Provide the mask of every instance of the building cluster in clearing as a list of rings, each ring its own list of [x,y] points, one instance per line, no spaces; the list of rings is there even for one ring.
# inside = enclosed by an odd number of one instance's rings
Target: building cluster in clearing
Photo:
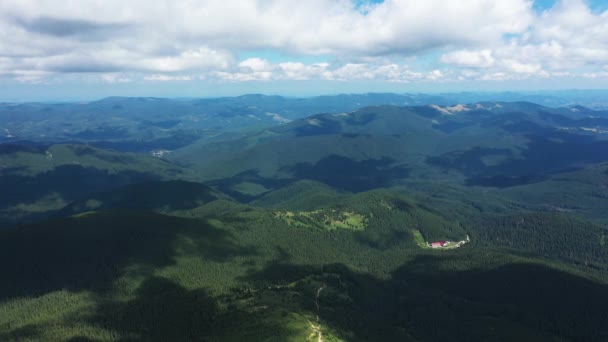
[[[432,242],[430,243],[430,247],[434,248],[445,247],[448,245],[448,241],[444,241],[442,240],[443,241]]]
[[[471,240],[467,234],[466,240],[463,240],[458,242],[454,244],[453,245],[451,241],[447,241],[443,240],[434,242],[427,243],[428,246],[432,248],[456,247],[459,247],[465,244]]]

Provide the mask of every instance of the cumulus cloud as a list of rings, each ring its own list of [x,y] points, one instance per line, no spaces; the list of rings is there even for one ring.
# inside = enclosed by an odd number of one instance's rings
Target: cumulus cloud
[[[240,63],[234,70],[215,72],[212,76],[225,81],[261,81],[284,80],[323,80],[344,82],[355,80],[380,80],[390,82],[406,83],[420,80],[437,81],[447,79],[445,73],[437,69],[424,73],[411,70],[407,65],[367,63],[350,63],[333,65],[329,63],[321,63],[305,64],[298,62],[291,62],[274,64],[267,60],[256,58],[251,58]]]
[[[307,80],[315,78],[320,75],[324,74],[329,66],[329,63],[314,63],[309,65],[299,62],[286,62],[284,63],[280,63],[278,66],[283,76],[283,79],[298,80]]]
[[[109,82],[103,75],[137,74],[140,79],[151,81],[198,79],[202,77],[227,81],[261,81],[283,79],[297,80],[320,79],[338,81],[376,79],[394,82],[408,82],[423,80],[542,77],[576,72],[575,68],[596,68],[585,73],[599,73],[608,58],[608,12],[594,14],[583,0],[560,0],[556,6],[541,13],[534,13],[532,0],[454,0],[386,0],[380,4],[358,3],[353,0],[250,0],[198,0],[184,1],[162,0],[90,0],[70,1],[48,0],[1,0],[0,5],[0,76],[27,82],[68,74],[99,73],[102,81]],[[316,55],[328,60],[321,63],[304,63],[296,60],[275,62],[255,57],[239,61],[237,56],[259,50],[273,51],[284,56],[298,57]],[[407,65],[404,60],[438,50],[446,51],[436,63],[416,69]]]
[[[107,74],[102,74],[101,77],[102,81],[106,82],[107,83],[127,83],[132,81],[133,80],[120,74],[117,74],[109,73]]]
[[[476,51],[464,50],[456,51],[445,54],[440,58],[442,62],[459,66],[469,67],[476,68],[485,68],[490,67],[494,65],[495,61],[492,50],[488,49],[484,49]]]
[[[440,80],[444,75],[438,70],[434,70],[424,73],[411,70],[407,65],[389,64],[350,63],[334,69],[325,70],[321,75],[322,79],[344,81],[353,80],[381,80],[391,82],[396,82],[405,83],[422,80]]]
[[[484,78],[502,79],[506,78],[517,79],[523,75],[541,77],[557,77],[577,75],[594,78],[601,74],[600,69],[608,58],[608,11],[601,13],[594,13],[584,0],[562,0],[553,7],[542,12],[533,22],[525,33],[505,41],[499,41],[484,48],[455,50],[444,54],[441,58],[442,62],[459,67],[488,69],[482,74]],[[597,69],[597,72],[580,72],[588,68]]]
[[[250,58],[238,63],[234,71],[222,71],[213,73],[215,76],[221,79],[232,81],[260,81],[271,80],[273,76],[273,71],[277,68],[268,61],[260,58]]]
[[[152,75],[148,75],[144,77],[144,80],[151,81],[162,81],[160,82],[169,81],[190,81],[194,79],[194,77],[193,76],[185,75],[174,75],[158,74],[154,74]]]
[[[226,0],[175,1],[169,0],[113,0],[99,1],[93,0],[69,1],[47,0],[2,0],[0,11],[21,24],[22,28],[36,33],[57,36],[69,36],[88,31],[114,31],[121,29],[155,31],[157,35],[180,39],[184,44],[189,40],[203,41],[218,48],[279,48],[305,53],[384,53],[396,51],[412,51],[460,42],[466,43],[495,40],[505,33],[516,33],[524,31],[532,19],[531,4],[528,0],[495,1],[491,0],[444,1],[440,0],[414,1],[410,0],[388,0],[362,10],[349,0],[254,0],[250,1]]]
[[[125,23],[104,23],[86,20],[74,19],[65,19],[42,16],[40,17],[32,18],[16,17],[12,18],[13,23],[27,31],[30,32],[59,37],[78,37],[87,40],[95,40],[110,35],[119,33],[125,28],[131,26]]]

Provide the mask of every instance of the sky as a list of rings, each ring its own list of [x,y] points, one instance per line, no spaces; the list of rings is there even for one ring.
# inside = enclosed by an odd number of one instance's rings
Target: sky
[[[304,96],[324,94],[370,92],[425,92],[584,89],[608,89],[608,0],[376,0],[181,0],[0,0],[0,101],[86,99],[110,96],[210,97],[258,93]]]

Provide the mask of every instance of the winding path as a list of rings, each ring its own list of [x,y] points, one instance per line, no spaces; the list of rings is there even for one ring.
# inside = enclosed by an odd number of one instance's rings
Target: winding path
[[[318,302],[321,292],[328,286],[324,284],[322,284],[322,286],[317,290],[315,298],[315,303],[317,311],[316,318],[316,324],[313,323],[309,321],[309,325],[310,324],[313,331],[310,337],[315,337],[313,336],[317,335],[317,342],[324,342],[323,336],[322,333],[322,327],[320,323],[320,307],[319,300]]]

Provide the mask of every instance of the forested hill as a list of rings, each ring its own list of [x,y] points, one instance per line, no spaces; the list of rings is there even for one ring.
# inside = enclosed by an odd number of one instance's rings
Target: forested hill
[[[395,103],[406,95],[373,94],[300,100],[255,95],[228,99],[186,99],[182,100],[109,98],[95,103],[50,106],[42,111],[39,104],[15,106],[24,113],[8,131],[40,135],[44,126],[54,135],[64,125],[61,135],[0,143],[0,263],[5,281],[0,282],[0,341],[427,341],[448,340],[599,341],[608,340],[608,316],[604,314],[608,296],[608,123],[607,113],[581,106],[553,108],[525,101],[442,102],[442,97],[412,96],[413,104]],[[324,102],[322,114],[305,112]],[[192,108],[217,112],[206,117]],[[80,120],[88,122],[81,131],[74,126]],[[76,108],[90,108],[90,115],[84,116]],[[110,111],[115,114],[104,118],[96,115]],[[57,109],[71,114],[52,114]]]
[[[603,303],[608,300],[605,243],[596,239],[603,230],[590,223],[559,215],[485,215],[481,221],[462,224],[454,222],[455,216],[399,193],[382,190],[335,197],[329,193],[323,200],[297,204],[301,209],[274,206],[269,196],[265,197],[270,209],[243,205],[204,186],[185,182],[151,182],[94,195],[87,202],[97,200],[98,210],[0,232],[0,258],[5,275],[12,281],[0,284],[0,338],[9,341],[64,340],[185,340],[200,339],[236,341],[249,340],[316,340],[321,333],[325,340],[368,341],[372,340],[431,341],[457,335],[469,341],[484,341],[498,334],[515,339],[581,339],[600,342],[608,333]],[[417,234],[427,241],[472,239],[460,248],[441,250],[431,249],[417,242]],[[150,202],[153,194],[167,194],[167,207]],[[475,212],[474,206],[455,209],[461,220]],[[276,194],[290,203],[298,194]],[[444,330],[428,329],[440,323]],[[572,313],[580,317],[573,323]]]

